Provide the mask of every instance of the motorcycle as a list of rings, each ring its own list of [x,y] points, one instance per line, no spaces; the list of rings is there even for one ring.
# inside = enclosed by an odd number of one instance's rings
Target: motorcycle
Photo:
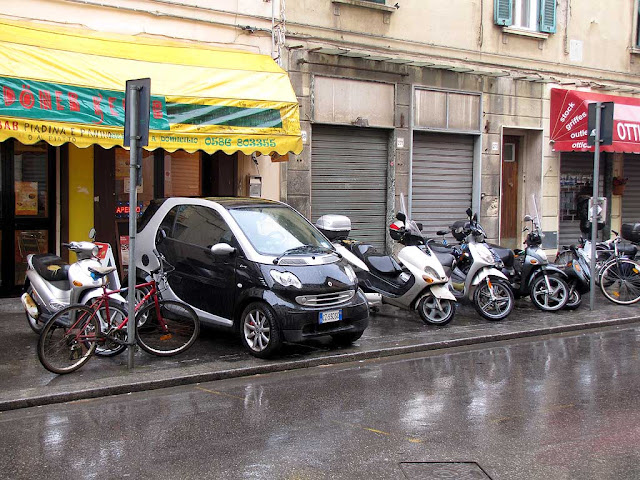
[[[570,295],[570,288],[568,284],[569,275],[556,266],[549,264],[546,254],[542,248],[542,233],[536,211],[536,220],[527,214],[523,221],[531,223],[531,230],[526,226],[524,231],[528,231],[525,241],[525,250],[515,250],[515,260],[512,267],[503,270],[507,275],[516,297],[520,298],[528,295],[535,306],[544,311],[558,311],[567,305]],[[502,257],[498,246],[495,251]]]
[[[341,215],[325,215],[319,218],[316,225],[332,242],[336,250],[353,268],[358,279],[359,286],[364,292],[370,307],[389,304],[408,310],[417,310],[423,322],[432,325],[445,325],[453,319],[455,312],[455,298],[446,286],[448,279],[438,259],[426,245],[418,224],[408,219],[402,211],[396,215],[397,221],[390,225],[389,230],[391,238],[403,246],[397,255],[398,262],[392,256],[381,254],[371,245],[349,239],[351,223],[349,218]]]
[[[465,299],[473,303],[475,309],[483,317],[492,321],[498,321],[507,317],[511,312],[514,306],[514,296],[507,278],[501,270],[503,266],[502,261],[496,257],[485,241],[486,234],[477,219],[477,214],[472,214],[471,208],[466,210],[469,220],[456,222],[447,230],[441,230],[436,233],[443,236],[450,233],[461,243],[457,246],[450,246],[443,242],[439,247],[434,242],[429,244],[436,255],[441,256],[441,262],[451,270],[450,283],[454,296],[459,299]]]
[[[120,289],[120,283],[110,245],[105,243],[83,241],[61,244],[77,255],[77,262],[69,264],[53,253],[27,255],[27,270],[24,289],[21,299],[29,326],[34,332],[39,333],[48,319],[52,317],[56,312],[69,305],[79,303],[88,304],[102,293],[101,285],[106,281],[114,289]],[[122,296],[113,294],[112,299],[123,305],[127,302]]]

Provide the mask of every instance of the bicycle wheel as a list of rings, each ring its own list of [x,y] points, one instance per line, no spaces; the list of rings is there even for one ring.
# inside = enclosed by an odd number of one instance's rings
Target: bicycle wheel
[[[94,352],[97,345],[97,335],[100,331],[100,324],[93,311],[88,307],[81,305],[72,305],[57,312],[44,326],[38,341],[37,351],[39,360],[46,369],[54,373],[61,374],[71,373],[86,363]]]
[[[107,319],[106,306],[103,302],[95,314],[100,322],[102,332],[105,334],[105,338],[99,340],[96,347],[95,354],[99,356],[109,357],[117,355],[123,352],[127,347],[126,343],[127,333],[126,328],[118,330],[117,328],[127,317],[126,311],[111,300],[109,303],[109,317]]]
[[[611,262],[604,267],[600,276],[600,286],[603,293],[609,300],[615,303],[626,305],[635,303],[640,300],[640,265],[632,260],[626,259],[618,259]]]
[[[136,339],[141,348],[148,353],[158,356],[173,356],[186,350],[195,342],[200,330],[200,322],[194,310],[187,304],[172,300],[158,300],[158,306],[154,301],[146,305],[136,314]]]

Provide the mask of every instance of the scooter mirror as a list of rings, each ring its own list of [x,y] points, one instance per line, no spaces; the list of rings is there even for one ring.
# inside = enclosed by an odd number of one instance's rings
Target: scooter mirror
[[[91,228],[89,231],[89,239],[92,241],[94,241],[96,237],[96,232],[95,228]]]
[[[438,230],[436,233],[437,235],[442,236],[446,235],[450,232],[446,230]]]
[[[406,222],[406,215],[404,213],[400,212],[399,211],[396,215],[396,219],[397,219],[403,222]]]
[[[474,221],[472,222],[477,222],[478,218],[477,214],[474,214],[472,220]]]
[[[416,225],[421,232],[423,229],[423,224],[420,222],[416,222]]]
[[[468,216],[470,219],[472,215],[472,211],[471,208],[468,208],[466,211],[467,216]]]
[[[533,220],[531,216],[527,214],[526,216],[525,214],[524,221],[527,222],[531,221]]]

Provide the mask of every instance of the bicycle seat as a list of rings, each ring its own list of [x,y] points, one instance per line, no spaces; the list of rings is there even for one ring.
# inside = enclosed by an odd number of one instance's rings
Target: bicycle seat
[[[633,259],[636,255],[638,251],[638,247],[632,244],[621,243],[618,246],[619,253],[629,258]]]
[[[88,267],[88,270],[93,274],[95,274],[98,278],[103,277],[107,275],[116,270],[116,267]]]
[[[47,253],[48,254],[37,254],[32,256],[32,263],[35,270],[45,281],[52,282],[68,281],[68,272],[70,265],[56,255]]]

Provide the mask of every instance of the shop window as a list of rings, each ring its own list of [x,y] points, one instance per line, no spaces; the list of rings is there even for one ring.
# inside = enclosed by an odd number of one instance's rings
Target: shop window
[[[43,143],[32,145],[24,145],[15,141],[14,152],[14,179],[15,217],[48,218],[49,191],[48,184],[48,146]]]
[[[115,188],[118,205],[128,205],[130,188],[129,177],[129,168],[130,152],[122,148],[116,148],[115,157],[116,165],[115,170],[116,184]],[[137,194],[138,202],[142,204],[144,209],[154,197],[154,157],[153,152],[142,150],[142,185],[137,187]]]
[[[555,33],[556,29],[556,0],[494,0],[494,20],[496,24],[520,30],[547,33]]]

